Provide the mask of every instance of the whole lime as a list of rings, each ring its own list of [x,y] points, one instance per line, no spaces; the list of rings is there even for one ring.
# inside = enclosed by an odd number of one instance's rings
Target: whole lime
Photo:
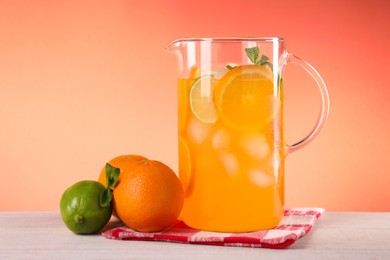
[[[91,234],[97,232],[107,224],[111,216],[113,207],[111,202],[105,205],[101,203],[101,194],[107,189],[101,183],[91,180],[84,180],[74,184],[64,191],[60,201],[60,210],[62,219],[67,227],[76,234]]]

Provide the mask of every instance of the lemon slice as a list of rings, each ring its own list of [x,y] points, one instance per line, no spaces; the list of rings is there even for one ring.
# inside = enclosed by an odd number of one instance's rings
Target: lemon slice
[[[216,122],[218,118],[214,102],[214,97],[213,93],[214,91],[214,87],[218,81],[212,75],[203,76],[198,78],[193,84],[190,91],[190,105],[192,113],[194,114],[196,118],[205,123],[212,123]]]
[[[219,116],[224,123],[234,129],[239,130],[256,130],[262,128],[271,121],[280,106],[280,101],[274,95],[273,74],[263,66],[255,65],[238,66],[226,73],[218,82],[215,87],[215,105]]]

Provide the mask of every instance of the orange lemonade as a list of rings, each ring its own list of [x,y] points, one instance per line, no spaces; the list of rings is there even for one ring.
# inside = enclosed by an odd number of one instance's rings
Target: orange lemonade
[[[197,229],[224,232],[245,232],[272,228],[279,224],[283,214],[285,142],[282,129],[283,93],[279,79],[275,79],[271,69],[258,65],[242,65],[216,73],[201,73],[198,67],[193,68],[188,78],[179,78],[179,176],[185,190],[185,202],[180,218],[189,226]]]

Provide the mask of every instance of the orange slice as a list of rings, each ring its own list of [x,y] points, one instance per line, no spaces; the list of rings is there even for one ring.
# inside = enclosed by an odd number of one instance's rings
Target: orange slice
[[[183,186],[184,192],[186,197],[190,194],[192,190],[191,171],[191,164],[190,151],[188,146],[186,142],[183,137],[179,136],[179,143],[178,141],[179,149],[179,178]]]
[[[200,77],[200,70],[198,66],[193,66],[190,71],[189,78],[190,79],[194,80]]]
[[[215,103],[218,114],[222,121],[231,128],[238,130],[253,130],[260,129],[271,121],[274,116],[279,106],[280,101],[274,96],[273,74],[263,66],[255,65],[238,66],[226,73],[215,86]]]
[[[199,67],[195,66],[191,68],[190,72],[189,77],[185,79],[183,78],[179,79],[179,85],[178,100],[179,104],[178,117],[178,126],[179,132],[183,132],[185,129],[187,121],[187,117],[189,113],[189,103],[188,98],[191,87],[196,79],[198,79],[200,75],[200,72]]]
[[[213,93],[214,91],[214,87],[218,81],[211,75],[207,76],[203,76],[198,78],[193,84],[190,91],[190,105],[192,112],[196,118],[205,123],[214,123],[218,118],[214,102],[214,97]]]

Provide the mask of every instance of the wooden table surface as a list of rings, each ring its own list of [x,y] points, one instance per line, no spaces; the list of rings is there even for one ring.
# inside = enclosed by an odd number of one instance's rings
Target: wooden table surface
[[[356,259],[390,259],[390,212],[377,213],[359,212],[326,212],[317,222],[310,232],[291,246],[285,249],[246,248],[195,245],[161,242],[118,241],[104,238],[100,235],[75,235],[66,228],[61,219],[59,212],[0,212],[0,259],[151,259],[211,259],[215,260],[224,259]]]

